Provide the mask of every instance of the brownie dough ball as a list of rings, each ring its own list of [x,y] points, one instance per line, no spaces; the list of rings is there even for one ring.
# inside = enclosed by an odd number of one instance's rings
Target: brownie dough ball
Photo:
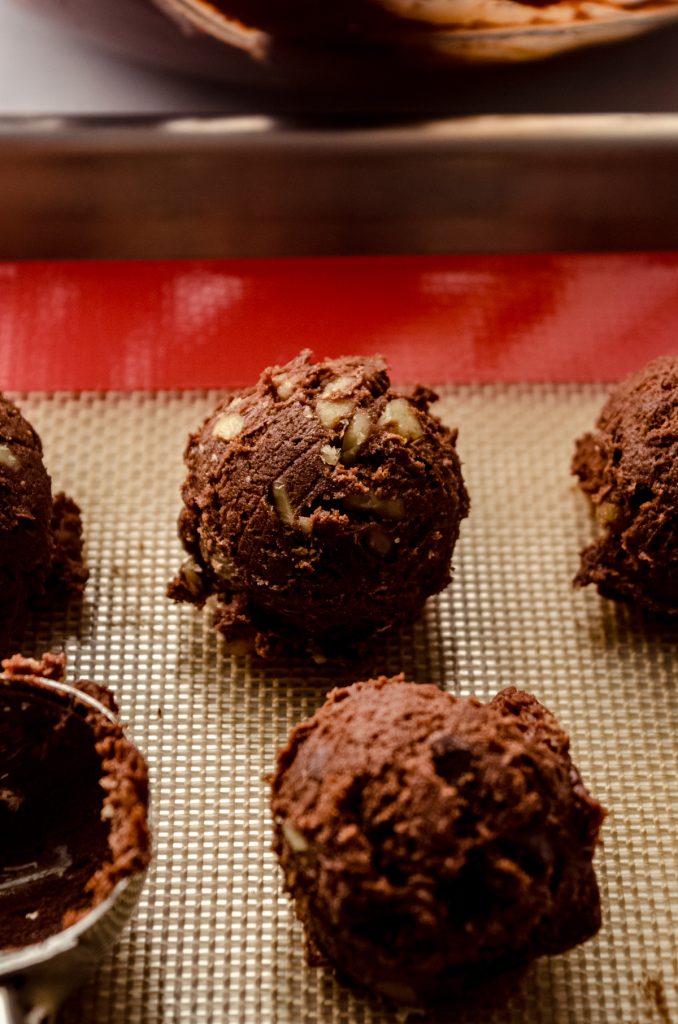
[[[88,578],[83,564],[80,514],[77,505],[63,494],[52,497],[50,478],[43,463],[40,438],[15,405],[0,394],[0,651],[6,653],[11,636],[22,627],[30,607],[48,598],[58,598],[81,593]]]
[[[579,585],[596,584],[601,595],[631,602],[655,613],[678,615],[678,356],[660,357],[621,383],[611,394],[600,415],[594,432],[586,434],[577,442],[572,471],[579,477],[580,487],[590,499],[600,526],[601,536],[582,552],[580,569],[574,581]]]
[[[275,826],[274,848],[311,946],[348,978],[407,1004],[434,1001],[519,968],[537,956],[562,952],[592,936],[600,926],[599,896],[592,860],[605,810],[587,793],[568,753],[569,741],[549,711],[529,695],[512,688],[499,693],[489,704],[455,697],[432,686],[382,678],[332,691],[320,711],[295,728],[279,756],[270,799]]]
[[[265,370],[256,386],[218,407],[189,441],[185,455],[188,471],[178,532],[190,557],[169,589],[170,596],[201,606],[210,597],[215,609],[215,625],[235,648],[252,644],[261,656],[278,647],[307,649],[321,656],[345,651],[380,631],[418,615],[426,599],[448,585],[453,547],[469,504],[455,447],[456,435],[428,411],[435,394],[420,387],[408,396],[392,391],[382,358],[350,358],[314,363],[307,352],[286,365]]]
[[[65,656],[47,653],[38,661],[16,655],[2,662],[0,686],[0,952],[40,942],[74,923],[107,898],[121,879],[144,871],[150,859],[150,836],[147,819],[148,799],[148,771],[143,757],[125,735],[113,696],[106,688],[86,680],[64,690],[53,687],[64,679]]]

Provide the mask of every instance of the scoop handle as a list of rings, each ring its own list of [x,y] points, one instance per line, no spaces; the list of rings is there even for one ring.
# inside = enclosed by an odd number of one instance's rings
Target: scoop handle
[[[16,993],[13,987],[4,984],[0,986],[0,1024],[24,1024],[25,1020],[23,1013],[20,1007]]]

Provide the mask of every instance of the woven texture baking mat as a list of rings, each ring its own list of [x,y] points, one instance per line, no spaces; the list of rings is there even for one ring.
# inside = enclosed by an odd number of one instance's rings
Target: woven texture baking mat
[[[67,490],[82,505],[91,575],[83,607],[38,625],[23,641],[26,654],[66,642],[69,678],[89,677],[113,686],[135,739],[151,762],[156,859],[134,920],[94,980],[63,1007],[63,1024],[152,1024],[195,1021],[294,1024],[395,1024],[403,1015],[337,984],[330,972],[305,967],[301,937],[271,854],[265,775],[292,725],[315,710],[329,687],[376,671],[397,672],[486,700],[509,683],[527,688],[551,708],[571,737],[573,754],[591,791],[610,809],[596,863],[604,904],[604,926],[598,938],[564,956],[536,963],[509,1002],[497,1007],[448,1008],[427,1018],[432,1021],[622,1024],[677,1024],[677,723],[678,629],[646,623],[632,611],[571,587],[580,548],[591,535],[589,515],[568,474],[574,438],[592,424],[606,392],[597,385],[444,387],[438,413],[461,429],[459,446],[473,506],[455,554],[455,580],[446,593],[429,602],[421,621],[374,646],[371,663],[348,674],[294,660],[265,663],[228,656],[200,613],[167,602],[164,586],[182,559],[175,531],[185,438],[220,397],[215,393],[18,396],[40,433],[55,488]]]

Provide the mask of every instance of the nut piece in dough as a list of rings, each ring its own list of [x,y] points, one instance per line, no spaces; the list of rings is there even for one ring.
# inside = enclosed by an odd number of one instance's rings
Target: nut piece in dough
[[[411,404],[405,398],[397,398],[388,402],[377,424],[383,429],[392,431],[400,435],[406,440],[416,440],[422,436],[423,430],[420,422]]]
[[[316,413],[321,423],[328,429],[333,429],[343,420],[349,417],[354,407],[354,405],[351,399],[331,398],[319,398],[316,404]]]
[[[212,432],[213,436],[218,437],[224,440],[228,441],[232,440],[240,434],[245,424],[244,417],[237,412],[225,412],[217,418],[213,425]]]
[[[372,420],[368,412],[363,409],[357,409],[350,420],[342,440],[341,461],[346,464],[353,462],[357,456],[361,447],[369,438],[373,428]]]
[[[11,450],[9,446],[5,444],[0,444],[0,466],[13,470],[18,469],[20,464],[18,458]]]

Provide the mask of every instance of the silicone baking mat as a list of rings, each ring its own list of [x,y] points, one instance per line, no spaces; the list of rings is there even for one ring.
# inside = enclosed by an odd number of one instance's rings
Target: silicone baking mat
[[[488,356],[474,355],[473,336],[487,336],[488,311],[469,303],[467,361],[471,383],[455,383],[455,347],[439,345],[436,365],[423,359],[423,382],[440,385],[439,415],[460,429],[459,447],[473,506],[455,553],[455,582],[428,604],[420,622],[374,644],[370,662],[349,673],[296,660],[263,662],[227,655],[204,615],[165,600],[165,586],[182,558],[176,535],[184,440],[225,390],[194,390],[21,393],[17,397],[42,436],[54,487],[68,491],[82,505],[91,575],[82,608],[39,623],[23,642],[27,654],[65,643],[69,678],[89,677],[111,684],[152,769],[155,861],[134,920],[91,983],[70,999],[60,1015],[64,1024],[154,1024],[189,1021],[258,1024],[397,1024],[403,1014],[336,983],[331,972],[305,966],[301,932],[281,885],[272,853],[265,776],[292,725],[315,710],[330,687],[376,671],[396,672],[485,700],[512,683],[531,691],[554,711],[571,737],[574,758],[590,790],[610,809],[596,861],[605,915],[600,936],[566,955],[537,963],[502,1006],[451,1007],[429,1015],[428,1021],[492,1024],[676,1024],[678,1017],[676,930],[678,907],[676,803],[677,629],[645,621],[632,610],[571,587],[580,548],[592,534],[588,511],[569,474],[573,440],[591,426],[608,389],[602,383],[563,382],[563,336],[583,353],[584,307],[599,330],[620,338],[620,322],[605,320],[605,273],[583,307],[545,301],[531,321],[527,303],[513,330],[522,355],[506,362],[508,382],[484,383]],[[33,326],[51,323],[52,339],[68,324],[69,282],[79,297],[80,339],[103,313],[82,313],[83,274],[50,268],[61,291],[35,285],[45,268],[21,268],[13,279],[34,284]],[[158,383],[145,320],[136,311],[137,348],[131,331],[110,364],[134,379]],[[661,261],[653,265],[655,345],[670,318],[658,297],[663,287],[676,313],[676,275]],[[224,295],[223,267],[218,287],[202,269],[202,299],[184,285],[184,321],[196,332],[214,294]],[[469,287],[469,276],[507,274],[507,264],[489,269],[476,263],[443,267],[449,289]],[[614,377],[614,351],[601,343],[584,360],[583,379],[602,351],[601,372]],[[36,344],[33,371],[58,380],[58,356],[42,366]],[[112,318],[125,319],[104,287],[107,271],[98,268],[102,299]],[[619,345],[618,367],[653,354]],[[417,357],[411,350],[399,363],[402,380]],[[174,269],[174,291],[159,291],[169,303],[186,268]],[[384,346],[397,363],[399,349],[387,338]],[[158,361],[169,342],[157,335]],[[16,288],[10,294],[30,321]],[[143,267],[128,272],[130,281],[149,271]],[[648,318],[648,290],[638,302]]]

